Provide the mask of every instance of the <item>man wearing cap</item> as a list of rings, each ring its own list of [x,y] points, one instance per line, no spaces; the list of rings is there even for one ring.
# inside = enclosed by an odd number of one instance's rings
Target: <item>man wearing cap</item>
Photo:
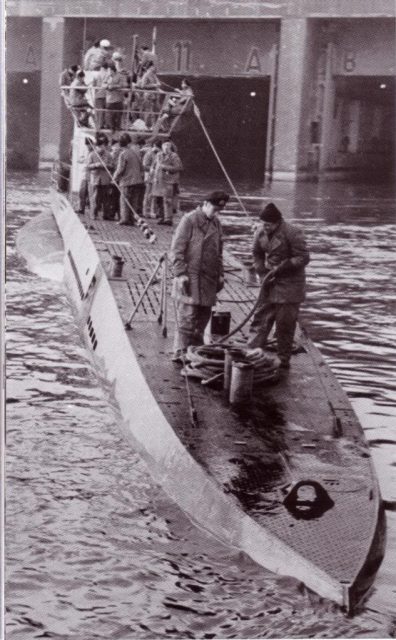
[[[303,232],[299,227],[285,222],[280,211],[273,203],[269,203],[264,209],[260,215],[263,225],[256,233],[253,243],[253,260],[255,268],[262,282],[257,307],[250,328],[249,346],[264,348],[273,325],[275,323],[278,355],[283,369],[289,369],[294,336],[300,305],[305,299],[305,267],[309,261],[309,254]]]
[[[229,200],[229,195],[221,191],[214,191],[208,195],[201,205],[191,212],[183,216],[175,232],[171,248],[171,260],[174,276],[173,296],[176,302],[177,323],[175,332],[173,362],[181,362],[188,346],[203,344],[204,331],[211,314],[211,308],[216,302],[216,296],[223,286],[222,231],[220,222],[217,215]]]
[[[118,158],[117,167],[113,177],[114,181],[120,186],[120,220],[118,224],[123,225],[133,225],[135,212],[138,216],[142,215],[144,192],[144,181],[143,166],[140,149],[137,143],[137,138],[136,134],[129,134],[125,132],[120,135],[119,142],[121,150]]]
[[[110,41],[106,39],[102,39],[102,40],[94,42],[93,46],[89,48],[84,57],[84,69],[88,71],[98,71],[104,61],[110,62],[111,58],[111,45]]]
[[[79,65],[72,65],[63,70],[63,71],[60,75],[59,79],[59,83],[61,88],[61,94],[63,97],[67,106],[69,106],[69,96],[70,90],[69,88],[76,75],[79,70]]]

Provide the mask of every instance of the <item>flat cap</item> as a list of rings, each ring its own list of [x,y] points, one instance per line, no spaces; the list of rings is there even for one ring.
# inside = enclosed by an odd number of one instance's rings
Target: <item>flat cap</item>
[[[215,206],[223,208],[227,203],[229,200],[229,195],[223,191],[214,191],[210,193],[203,199],[208,202],[209,202]]]

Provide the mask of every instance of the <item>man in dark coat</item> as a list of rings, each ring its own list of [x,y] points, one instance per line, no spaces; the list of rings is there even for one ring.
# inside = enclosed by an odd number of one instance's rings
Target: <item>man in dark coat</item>
[[[174,282],[173,295],[176,301],[177,323],[175,333],[173,362],[182,362],[182,355],[190,345],[203,345],[203,335],[211,313],[211,308],[216,302],[217,292],[221,290],[224,284],[222,250],[222,231],[220,222],[217,215],[228,201],[229,196],[222,191],[214,191],[207,196],[202,205],[191,212],[184,215],[179,224],[174,235],[171,248],[171,261],[175,278]]]
[[[118,158],[117,167],[114,176],[114,181],[120,186],[120,225],[134,225],[134,214],[142,215],[144,192],[144,181],[143,166],[140,149],[137,143],[136,135],[131,137],[127,132],[121,134],[119,141],[121,151]]]
[[[263,222],[262,226],[256,233],[253,243],[253,259],[255,268],[262,282],[258,303],[250,328],[249,347],[265,347],[268,336],[275,322],[278,353],[282,368],[289,369],[292,350],[293,341],[300,305],[305,299],[305,267],[309,261],[309,254],[304,235],[301,229],[284,221],[281,213],[273,203],[269,203],[261,213],[260,218]]]

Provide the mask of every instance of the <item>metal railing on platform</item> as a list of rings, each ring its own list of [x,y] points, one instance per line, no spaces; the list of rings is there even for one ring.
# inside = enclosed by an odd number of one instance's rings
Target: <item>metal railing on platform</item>
[[[175,127],[181,116],[185,115],[192,110],[193,96],[184,96],[176,92],[166,92],[161,90],[136,88],[130,89],[119,89],[123,96],[118,102],[106,102],[103,88],[85,85],[80,89],[66,85],[62,85],[60,90],[66,105],[72,112],[81,126],[101,130],[121,130],[139,133],[160,134],[170,134]],[[79,97],[77,101],[70,97],[77,92],[87,94]],[[118,108],[121,103],[123,108]]]

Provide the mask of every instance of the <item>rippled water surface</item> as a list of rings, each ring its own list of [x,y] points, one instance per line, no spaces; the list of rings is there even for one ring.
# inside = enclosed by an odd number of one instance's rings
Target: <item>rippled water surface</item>
[[[305,228],[313,257],[308,272],[310,288],[302,319],[346,389],[361,420],[371,447],[383,495],[389,508],[387,553],[376,579],[375,588],[364,609],[349,620],[334,605],[307,594],[291,579],[276,577],[196,528],[153,482],[143,460],[123,438],[103,387],[92,369],[59,279],[45,279],[31,272],[16,250],[16,233],[28,221],[48,209],[48,174],[15,174],[9,177],[7,200],[7,330],[6,571],[6,607],[7,640],[46,638],[85,640],[93,639],[175,638],[396,637],[396,511],[396,451],[394,287],[396,234],[393,193],[385,188],[358,187],[330,184],[325,187],[281,185],[263,197],[274,197],[289,219],[297,219]],[[250,223],[238,212],[224,218],[229,247],[239,255],[249,249]],[[52,255],[51,265],[41,265],[58,274]]]

